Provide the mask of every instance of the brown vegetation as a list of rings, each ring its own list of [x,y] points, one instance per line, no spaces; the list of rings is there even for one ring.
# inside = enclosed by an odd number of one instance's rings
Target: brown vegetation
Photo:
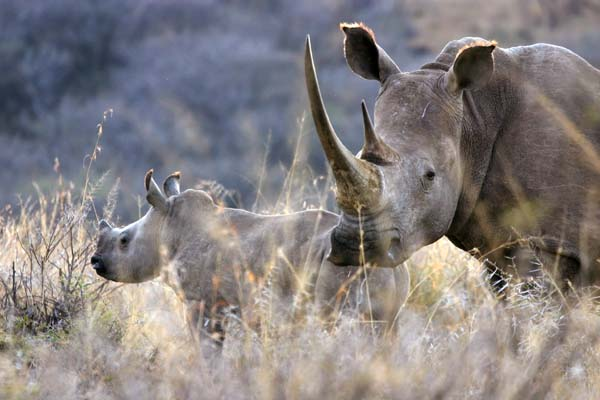
[[[378,38],[406,70],[429,60],[448,40],[470,34],[498,40],[501,46],[543,41],[566,45],[598,65],[598,5],[593,1],[462,1],[349,2],[290,2],[286,8],[273,1],[226,2],[221,8],[211,1],[83,2],[67,0],[20,2],[12,0],[0,4],[1,64],[7,72],[0,79],[0,143],[2,202],[14,202],[0,211],[0,399],[116,399],[377,398],[562,398],[595,399],[600,391],[600,302],[586,290],[566,296],[538,282],[513,282],[500,301],[490,292],[483,261],[458,250],[444,239],[420,251],[408,261],[412,285],[407,305],[399,311],[393,332],[384,332],[349,309],[332,326],[312,314],[276,326],[266,313],[257,315],[259,328],[249,328],[245,320],[230,316],[225,345],[219,350],[209,340],[199,345],[189,337],[181,305],[172,292],[158,281],[137,285],[106,283],[89,268],[98,217],[111,219],[118,195],[130,214],[141,187],[129,184],[121,190],[105,172],[109,167],[127,182],[136,182],[149,165],[226,182],[203,181],[200,185],[228,204],[240,205],[239,195],[225,187],[241,189],[253,211],[284,212],[329,204],[331,180],[306,166],[322,161],[315,136],[303,130],[297,141],[290,139],[289,131],[305,108],[299,59],[306,33],[332,44],[320,46],[328,52],[338,44],[339,55],[323,54],[322,78],[330,90],[332,116],[343,133],[360,124],[359,98],[376,95],[373,87],[352,77],[343,64],[342,37],[335,27],[340,20],[363,20],[380,33]],[[116,117],[98,129],[111,129],[99,166],[91,168],[101,150],[98,142],[81,170],[81,156],[91,139],[84,133],[106,106],[116,107]],[[31,198],[15,202],[12,192],[37,193]],[[346,139],[355,149],[363,139],[358,133]],[[255,299],[268,309],[270,295]]]
[[[4,210],[1,221],[0,268],[0,397],[9,399],[195,398],[503,398],[593,398],[598,391],[600,313],[597,301],[581,292],[568,301],[533,282],[513,284],[506,292],[506,300],[499,301],[490,291],[482,263],[443,240],[414,255],[408,262],[413,285],[408,303],[398,314],[394,332],[382,332],[376,323],[364,322],[354,310],[344,312],[333,326],[310,313],[304,318],[275,325],[268,315],[270,296],[263,291],[264,313],[258,315],[260,328],[249,328],[243,319],[230,316],[225,344],[220,350],[207,340],[199,345],[191,339],[183,321],[183,310],[172,292],[158,281],[139,285],[104,284],[86,264],[94,243],[94,224],[85,220],[96,215],[91,200],[96,185],[89,185],[83,194],[59,180],[57,190],[16,211]],[[273,209],[300,208],[302,197],[295,199],[292,193],[304,195],[314,189],[298,187],[294,175],[303,169],[294,163],[281,202]],[[102,214],[110,216],[111,200]]]

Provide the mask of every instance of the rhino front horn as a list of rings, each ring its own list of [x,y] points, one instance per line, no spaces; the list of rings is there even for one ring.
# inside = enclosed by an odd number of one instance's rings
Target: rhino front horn
[[[322,98],[315,70],[310,40],[307,35],[305,51],[305,77],[311,111],[318,136],[329,164],[332,170],[336,184],[336,195],[337,203],[343,211],[352,214],[357,214],[360,209],[375,207],[379,202],[381,190],[381,177],[376,166],[369,162],[355,157],[341,142],[329,120]]]
[[[145,178],[146,198],[149,204],[158,210],[165,213],[168,209],[167,200],[164,194],[163,194],[153,178],[153,169],[151,169],[146,173]]]

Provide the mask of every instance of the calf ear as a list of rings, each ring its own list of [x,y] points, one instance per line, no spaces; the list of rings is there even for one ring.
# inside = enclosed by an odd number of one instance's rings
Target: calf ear
[[[169,197],[180,194],[180,184],[181,172],[177,171],[168,176],[165,180],[163,184],[163,190],[167,197]]]
[[[146,198],[149,204],[158,210],[162,212],[166,212],[168,210],[167,201],[165,197],[152,177],[153,171],[151,168],[146,174],[145,178]]]
[[[479,42],[463,49],[458,53],[451,68],[446,75],[446,83],[448,90],[452,93],[457,94],[464,90],[468,90],[477,89],[485,86],[488,82],[493,74],[494,68],[493,52],[496,46],[496,42]]]
[[[401,72],[395,63],[381,47],[376,43],[374,35],[370,28],[361,23],[341,23],[340,28],[346,35],[344,42],[344,52],[347,63],[353,72],[366,79],[377,80],[383,83],[388,76]]]

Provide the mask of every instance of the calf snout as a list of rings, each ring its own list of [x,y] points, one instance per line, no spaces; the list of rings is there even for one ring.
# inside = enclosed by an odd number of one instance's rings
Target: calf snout
[[[97,272],[95,273],[101,274],[106,272],[106,268],[104,263],[101,257],[97,255],[92,255],[91,260],[92,268]]]

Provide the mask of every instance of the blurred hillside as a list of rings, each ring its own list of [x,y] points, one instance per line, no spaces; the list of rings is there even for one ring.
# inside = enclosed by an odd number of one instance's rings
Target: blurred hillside
[[[15,192],[27,195],[33,191],[32,180],[47,188],[56,181],[55,158],[60,159],[60,172],[69,180],[80,181],[85,156],[91,152],[96,138],[96,126],[107,108],[115,111],[106,124],[96,171],[111,171],[103,185],[106,192],[119,176],[122,183],[119,204],[135,211],[135,195],[141,193],[143,173],[152,166],[160,171],[183,170],[187,183],[209,178],[241,191],[246,206],[252,205],[267,149],[268,154],[263,183],[267,200],[282,184],[285,166],[289,166],[300,131],[304,133],[302,154],[317,173],[324,172],[324,162],[308,117],[303,128],[298,124],[307,107],[301,63],[305,35],[310,32],[328,111],[348,147],[357,151],[362,141],[359,104],[362,97],[372,106],[378,85],[356,78],[345,65],[341,48],[343,37],[337,26],[340,21],[363,21],[375,30],[379,42],[405,71],[414,69],[435,55],[447,41],[470,34],[498,40],[502,47],[541,41],[565,45],[600,66],[600,2],[596,0],[555,0],[541,1],[495,0],[484,3],[464,0],[345,1],[201,0],[156,1],[4,0],[0,4],[0,164],[1,204],[16,201]]]

